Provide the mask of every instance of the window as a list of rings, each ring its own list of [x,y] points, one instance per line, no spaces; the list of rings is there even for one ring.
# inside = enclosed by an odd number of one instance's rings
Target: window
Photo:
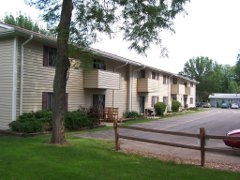
[[[190,86],[193,87],[193,83],[190,83]]]
[[[53,92],[42,92],[42,109],[54,110],[53,109],[54,106],[53,101]],[[66,92],[65,97],[65,107],[67,111],[68,108],[68,95]]]
[[[167,76],[165,75],[163,75],[163,84],[167,84]]]
[[[159,73],[158,73],[154,71],[152,71],[152,79],[159,80]]]
[[[145,70],[140,70],[139,73],[139,78],[145,78]]]
[[[177,84],[178,80],[177,82],[177,78],[173,78],[173,84]]]
[[[184,86],[187,87],[187,83],[185,81]]]
[[[43,66],[51,67],[55,67],[56,64],[57,50],[56,48],[48,47],[49,46],[44,46],[43,49]]]
[[[177,97],[174,93],[172,96],[172,100],[177,100]]]
[[[152,96],[152,97],[151,107],[155,107],[154,106],[159,100],[158,96]]]
[[[95,69],[99,69],[106,70],[106,66],[104,62],[100,60],[94,59],[93,64],[93,68]]]
[[[168,104],[168,98],[169,97],[165,96],[163,98],[163,104],[164,102],[167,106]]]
[[[193,98],[191,96],[190,100],[190,104],[193,104]]]

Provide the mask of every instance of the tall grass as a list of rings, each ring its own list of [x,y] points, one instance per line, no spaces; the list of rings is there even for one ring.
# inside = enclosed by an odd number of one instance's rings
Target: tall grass
[[[146,158],[135,155],[129,155],[117,152],[114,151],[114,146],[113,142],[100,140],[75,138],[72,135],[68,134],[68,141],[69,143],[63,146],[55,146],[48,143],[50,138],[48,135],[43,136],[23,138],[13,137],[0,137],[0,179],[22,180],[54,179],[63,180],[70,179],[84,179],[117,180],[125,180],[134,179],[141,180],[158,179],[185,180],[189,179],[200,180],[212,179],[225,180],[240,179],[240,173],[208,169],[187,165],[178,165],[174,163],[170,163],[162,162],[156,159],[150,158]]]

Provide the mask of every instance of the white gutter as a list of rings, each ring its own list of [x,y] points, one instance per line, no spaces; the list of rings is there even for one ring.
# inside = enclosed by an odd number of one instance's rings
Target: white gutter
[[[115,91],[113,88],[112,93],[112,107],[114,107]],[[128,65],[129,63],[130,62],[126,62],[126,63],[115,68],[114,69],[114,73],[116,70]],[[119,88],[120,86],[120,75],[119,77]],[[119,72],[119,74],[120,74],[120,73]]]
[[[21,73],[20,78],[21,76],[20,83],[20,115],[22,115],[23,107],[22,108],[23,104],[23,85],[24,77],[23,79],[24,65],[24,45],[25,45],[33,39],[33,35],[31,35],[29,39],[22,43],[21,48]]]
[[[12,77],[13,77],[12,82],[12,111],[11,115],[12,113],[12,119],[10,120],[15,121],[16,119],[16,106],[17,102],[16,104],[17,88],[17,39],[15,36],[14,40],[13,55],[13,69],[12,74],[13,72]]]

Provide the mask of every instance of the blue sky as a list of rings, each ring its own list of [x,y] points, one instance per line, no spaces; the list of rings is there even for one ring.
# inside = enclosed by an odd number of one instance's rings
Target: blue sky
[[[109,52],[155,67],[175,73],[177,73],[183,69],[184,63],[193,57],[202,56],[207,56],[220,64],[225,64],[234,65],[236,62],[236,58],[240,48],[240,22],[239,24],[240,13],[239,9],[240,5],[240,0],[230,0],[226,1],[220,0],[191,0],[191,2],[187,4],[186,9],[188,13],[186,16],[180,15],[175,19],[174,24],[175,34],[171,34],[165,31],[162,35],[162,41],[164,46],[166,46],[169,52],[169,58],[160,58],[160,50],[158,46],[152,46],[150,50],[147,52],[148,56],[146,57],[138,55],[133,51],[128,50],[128,43],[122,41],[120,36],[116,35],[115,39],[110,40],[105,37],[103,37],[101,42],[93,45],[93,47]],[[24,14],[28,15],[37,21],[40,14],[36,10],[25,5],[23,0],[0,0],[0,18],[3,18],[5,14],[10,14],[16,15],[16,13],[20,11]]]

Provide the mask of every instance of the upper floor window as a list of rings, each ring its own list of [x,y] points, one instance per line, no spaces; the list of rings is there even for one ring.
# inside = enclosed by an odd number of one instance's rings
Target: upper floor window
[[[57,49],[55,48],[50,47],[46,46],[44,46],[43,49],[43,66],[54,67],[55,67],[56,63],[57,55]]]
[[[184,86],[187,87],[187,83],[185,81]]]
[[[177,84],[178,81],[177,78],[173,78],[173,84]]]
[[[167,76],[165,75],[163,75],[163,84],[167,84]]]
[[[159,80],[159,73],[158,73],[154,71],[152,71],[152,79]]]
[[[193,83],[190,83],[190,86],[193,87]]]
[[[95,69],[99,69],[106,70],[106,66],[104,62],[105,61],[94,59],[93,64],[93,68]]]
[[[140,70],[139,73],[139,78],[145,78],[145,70]]]

